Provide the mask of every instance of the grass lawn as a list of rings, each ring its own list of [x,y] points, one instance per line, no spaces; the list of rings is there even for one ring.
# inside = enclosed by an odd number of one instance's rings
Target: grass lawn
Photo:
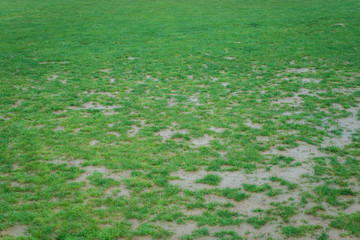
[[[360,2],[356,0],[206,0],[0,0],[0,239],[100,239],[179,239],[183,240],[202,239],[360,239]]]

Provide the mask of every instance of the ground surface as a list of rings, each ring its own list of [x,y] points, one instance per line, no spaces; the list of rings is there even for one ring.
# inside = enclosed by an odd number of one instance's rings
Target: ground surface
[[[360,75],[359,71],[360,25],[360,1],[296,0],[292,1],[266,0],[173,0],[109,0],[101,1],[79,0],[1,0],[0,5],[0,65],[1,89],[0,122],[1,126],[0,165],[0,239],[270,239],[360,239],[359,193],[360,189],[360,137],[359,127]]]

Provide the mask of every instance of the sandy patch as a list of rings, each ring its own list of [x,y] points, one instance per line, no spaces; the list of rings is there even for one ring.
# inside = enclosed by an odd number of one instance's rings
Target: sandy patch
[[[114,172],[110,170],[103,166],[88,166],[80,168],[85,171],[85,172],[81,174],[76,178],[70,181],[71,182],[85,182],[89,184],[90,181],[87,178],[91,175],[96,171],[102,173],[104,178],[111,178],[114,180],[119,181],[123,180],[123,179],[131,176],[131,172],[130,171],[120,172]]]
[[[53,75],[47,78],[49,79],[47,80],[51,81],[55,81],[59,76],[57,75]]]
[[[183,134],[188,134],[189,132],[188,130],[184,129],[177,130],[175,129],[169,128],[171,129],[164,129],[156,133],[155,134],[155,135],[160,136],[161,136],[163,140],[161,141],[165,142],[165,141],[170,139],[174,136],[173,135],[177,133],[181,134],[185,135]]]
[[[309,78],[302,78],[302,82],[305,83],[318,83],[323,79]]]
[[[60,110],[52,112],[57,115],[60,115],[65,113],[66,112],[68,111],[66,110]]]
[[[262,125],[257,123],[253,123],[250,119],[247,119],[247,120],[244,124],[249,127],[251,128],[260,129],[262,128]]]
[[[94,146],[100,142],[97,140],[91,140],[89,144],[90,146]]]
[[[336,23],[331,26],[338,26],[345,27],[345,24],[343,23]]]
[[[273,148],[267,151],[263,152],[264,155],[275,155],[279,156],[280,155],[288,157],[291,157],[301,162],[305,162],[310,159],[316,157],[321,157],[328,156],[326,153],[320,152],[316,146],[304,143],[301,143],[298,147],[289,149],[285,149],[284,151],[281,151],[275,148]]]
[[[0,235],[7,236],[17,237],[25,235],[26,231],[28,227],[28,226],[18,224],[20,225],[16,225],[2,231]]]
[[[117,137],[121,136],[120,135],[118,132],[110,131],[112,132],[108,132],[107,134],[116,136]]]
[[[107,189],[104,192],[106,196],[111,196],[115,197],[124,196],[130,196],[131,194],[130,190],[125,187],[126,186],[121,185],[119,186],[114,186]]]
[[[288,73],[314,73],[317,71],[313,68],[292,68],[290,69],[289,69],[284,70]]]
[[[145,126],[145,122],[147,121],[144,120],[140,120],[140,126],[134,125],[132,125],[132,130],[131,128],[128,132],[128,136],[129,134],[132,138],[133,137]]]
[[[81,106],[83,107],[76,107],[72,106],[68,107],[69,109],[76,110],[90,109],[105,110],[112,110],[117,108],[121,108],[123,106],[119,105],[104,106],[98,103],[90,101],[90,102],[85,103]]]
[[[190,141],[195,147],[208,146],[211,140],[212,141],[214,139],[213,137],[206,134],[202,137],[196,138],[191,139]]]
[[[58,125],[57,127],[53,129],[53,131],[58,132],[59,131],[63,131],[65,128],[62,126]]]
[[[345,118],[341,118],[336,120],[340,128],[343,130],[341,135],[340,136],[336,136],[333,138],[326,138],[323,142],[321,146],[323,147],[334,146],[343,148],[345,146],[352,143],[352,135],[358,131],[360,127],[360,122],[358,119],[357,114],[359,110],[359,107],[353,107],[346,110],[351,113],[351,115]]]
[[[190,96],[189,99],[190,102],[194,103],[194,105],[198,106],[203,105],[199,103],[199,100],[197,96],[195,95],[192,96]]]
[[[279,99],[275,101],[271,101],[272,104],[287,105],[291,106],[292,107],[299,107],[303,102],[302,98],[296,94],[292,97],[287,97]]]
[[[198,229],[196,222],[188,222],[183,224],[179,224],[171,222],[156,222],[155,224],[159,226],[168,231],[173,233],[169,239],[171,240],[175,240],[180,239],[181,236],[191,234],[194,230]]]
[[[81,165],[86,161],[83,159],[69,159],[65,157],[61,157],[59,158],[47,161],[43,161],[47,163],[58,164],[65,164],[69,166],[81,167]]]
[[[22,102],[22,100],[17,100],[15,104],[12,105],[13,108],[15,108],[19,106]]]
[[[223,128],[212,127],[214,126],[210,127],[210,130],[215,132],[220,133],[224,132],[224,131],[227,129]]]

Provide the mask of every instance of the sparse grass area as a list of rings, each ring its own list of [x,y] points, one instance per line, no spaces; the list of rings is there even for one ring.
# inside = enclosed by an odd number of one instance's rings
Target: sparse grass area
[[[221,181],[221,177],[218,176],[213,174],[209,174],[204,177],[195,181],[197,183],[202,183],[212,185],[219,185],[220,181]]]
[[[360,54],[360,2],[353,0],[346,1],[212,0],[151,1],[31,0],[2,0],[0,7],[0,239],[288,239],[355,239],[359,238],[360,142]]]

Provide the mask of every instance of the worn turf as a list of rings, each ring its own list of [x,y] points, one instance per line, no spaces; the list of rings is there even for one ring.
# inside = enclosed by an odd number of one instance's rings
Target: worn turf
[[[270,0],[106,0],[102,1],[84,0],[1,0],[0,5],[0,142],[0,239],[250,239],[360,239],[360,71],[360,2],[356,0],[294,0],[290,1]]]

